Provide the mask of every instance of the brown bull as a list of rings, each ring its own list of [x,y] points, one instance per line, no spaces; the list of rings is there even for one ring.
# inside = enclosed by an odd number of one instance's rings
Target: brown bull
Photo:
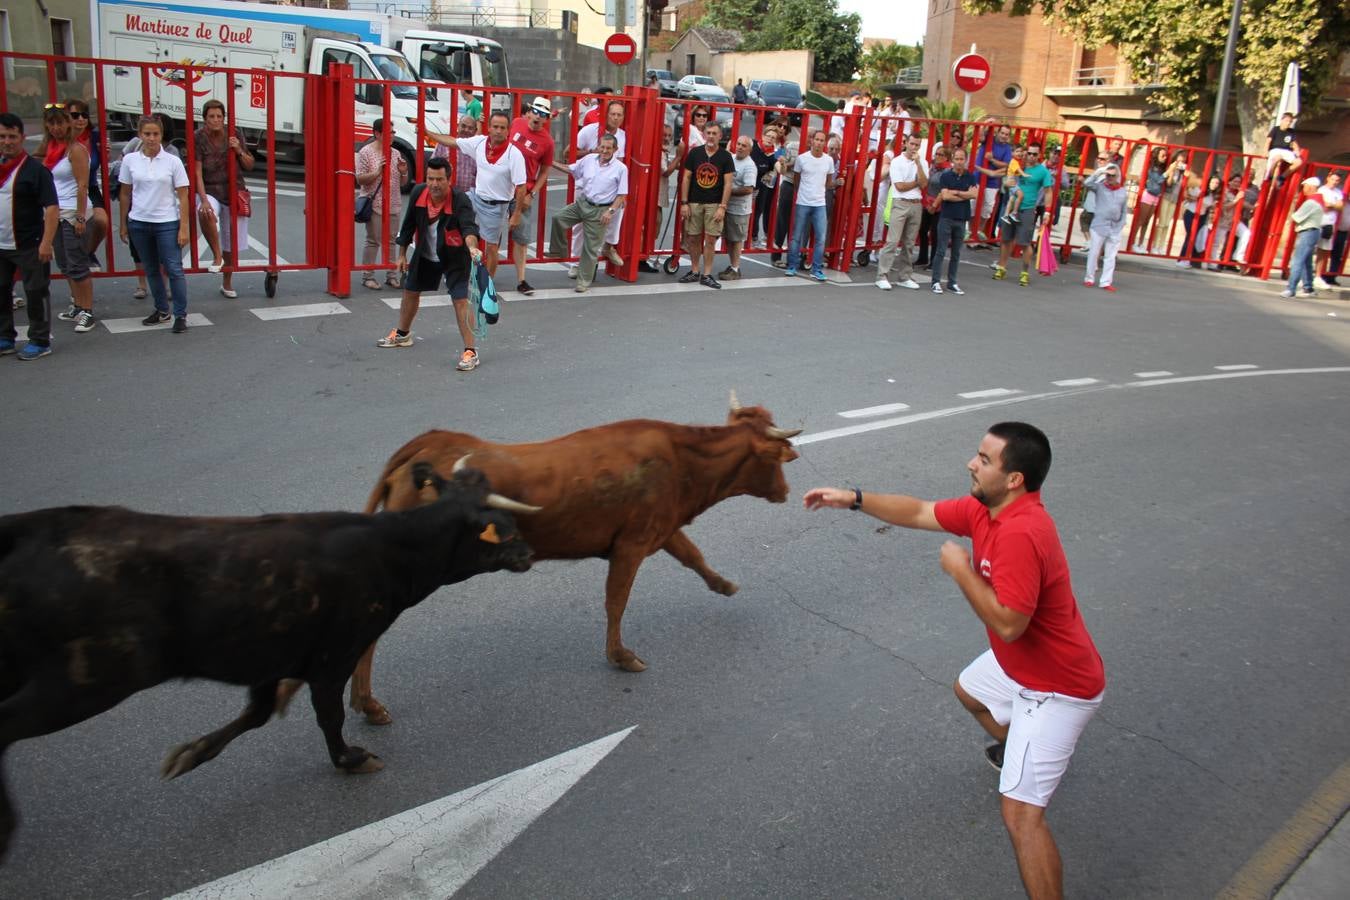
[[[545,442],[499,445],[462,433],[431,431],[414,438],[391,457],[369,498],[365,511],[410,509],[433,499],[415,489],[408,471],[417,463],[429,463],[445,477],[470,453],[472,467],[485,473],[496,491],[544,509],[539,514],[520,518],[519,527],[536,560],[601,557],[609,560],[605,602],[607,618],[606,653],[612,664],[631,672],[642,672],[646,664],[621,642],[620,625],[639,566],[645,558],[662,549],[700,575],[711,590],[730,596],[738,587],[712,570],[682,528],[707,509],[730,496],[751,495],[776,503],[785,502],[789,490],[781,466],[799,457],[788,440],[801,432],[777,428],[765,408],[740,406],[733,392],[726,426],[689,426],[651,420],[622,421],[577,432]],[[372,644],[353,672],[351,705],[375,725],[390,722],[388,711],[371,695]]]

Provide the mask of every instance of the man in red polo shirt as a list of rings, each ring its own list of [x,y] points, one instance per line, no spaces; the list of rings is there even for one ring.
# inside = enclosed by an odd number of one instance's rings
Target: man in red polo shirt
[[[891,524],[970,537],[975,555],[950,540],[941,548],[940,561],[985,627],[992,647],[963,670],[954,687],[958,699],[996,742],[984,754],[999,772],[1002,812],[1028,896],[1035,898],[1062,897],[1062,863],[1043,812],[1068,765],[1078,738],[1100,704],[1105,683],[1102,661],[1082,619],[1071,586],[1069,568],[1053,521],[1042,505],[1039,491],[1052,461],[1049,441],[1039,429],[1019,421],[992,425],[967,467],[973,481],[969,496],[934,502],[903,495],[865,494],[859,489],[817,488],[807,492],[803,504],[809,509],[828,507],[861,510]]]
[[[537,218],[541,195],[546,190],[549,171],[554,161],[554,142],[549,129],[552,112],[551,103],[547,97],[537,96],[524,113],[512,122],[509,134],[509,141],[519,149],[525,158],[527,189],[522,201],[518,223],[511,230],[510,236],[512,256],[518,278],[517,291],[527,296],[533,295],[533,289],[526,280],[526,249],[536,238]]]

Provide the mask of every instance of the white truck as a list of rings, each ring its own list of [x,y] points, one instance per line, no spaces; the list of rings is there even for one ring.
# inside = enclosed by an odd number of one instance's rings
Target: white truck
[[[149,80],[150,108],[176,119],[179,135],[186,138],[184,122],[187,92],[192,90],[194,110],[211,97],[225,101],[230,86],[224,73],[189,72],[188,65],[324,74],[332,62],[351,64],[356,78],[408,82],[425,81],[410,63],[410,57],[439,84],[449,78],[473,77],[491,83],[507,77],[500,45],[483,39],[405,27],[397,16],[219,0],[90,0],[96,7],[99,26],[95,55],[118,61],[154,63]],[[303,159],[304,101],[302,78],[274,79],[273,123],[276,133],[278,162],[298,162]],[[265,152],[267,119],[266,78],[234,75],[234,111],[238,127]],[[105,105],[111,117],[131,124],[144,108],[142,67],[114,65],[105,81]],[[394,145],[411,163],[416,147],[417,88],[395,85],[389,99]],[[451,130],[448,88],[427,90],[423,105],[425,128],[443,133]],[[362,127],[384,116],[384,87],[358,84],[354,119]]]

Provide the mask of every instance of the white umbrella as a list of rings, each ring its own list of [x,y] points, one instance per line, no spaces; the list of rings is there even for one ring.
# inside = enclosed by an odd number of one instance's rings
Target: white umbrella
[[[1297,120],[1300,111],[1299,100],[1299,87],[1300,77],[1298,64],[1290,62],[1287,69],[1279,105],[1276,110],[1276,124],[1279,116],[1286,112],[1291,112]]]

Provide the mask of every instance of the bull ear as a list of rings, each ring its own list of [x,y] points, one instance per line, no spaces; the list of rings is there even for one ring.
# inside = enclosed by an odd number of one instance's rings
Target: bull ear
[[[414,489],[419,491],[426,487],[430,486],[434,488],[438,496],[443,494],[447,486],[447,482],[438,474],[431,463],[424,461],[415,462],[411,470],[411,475]]]

